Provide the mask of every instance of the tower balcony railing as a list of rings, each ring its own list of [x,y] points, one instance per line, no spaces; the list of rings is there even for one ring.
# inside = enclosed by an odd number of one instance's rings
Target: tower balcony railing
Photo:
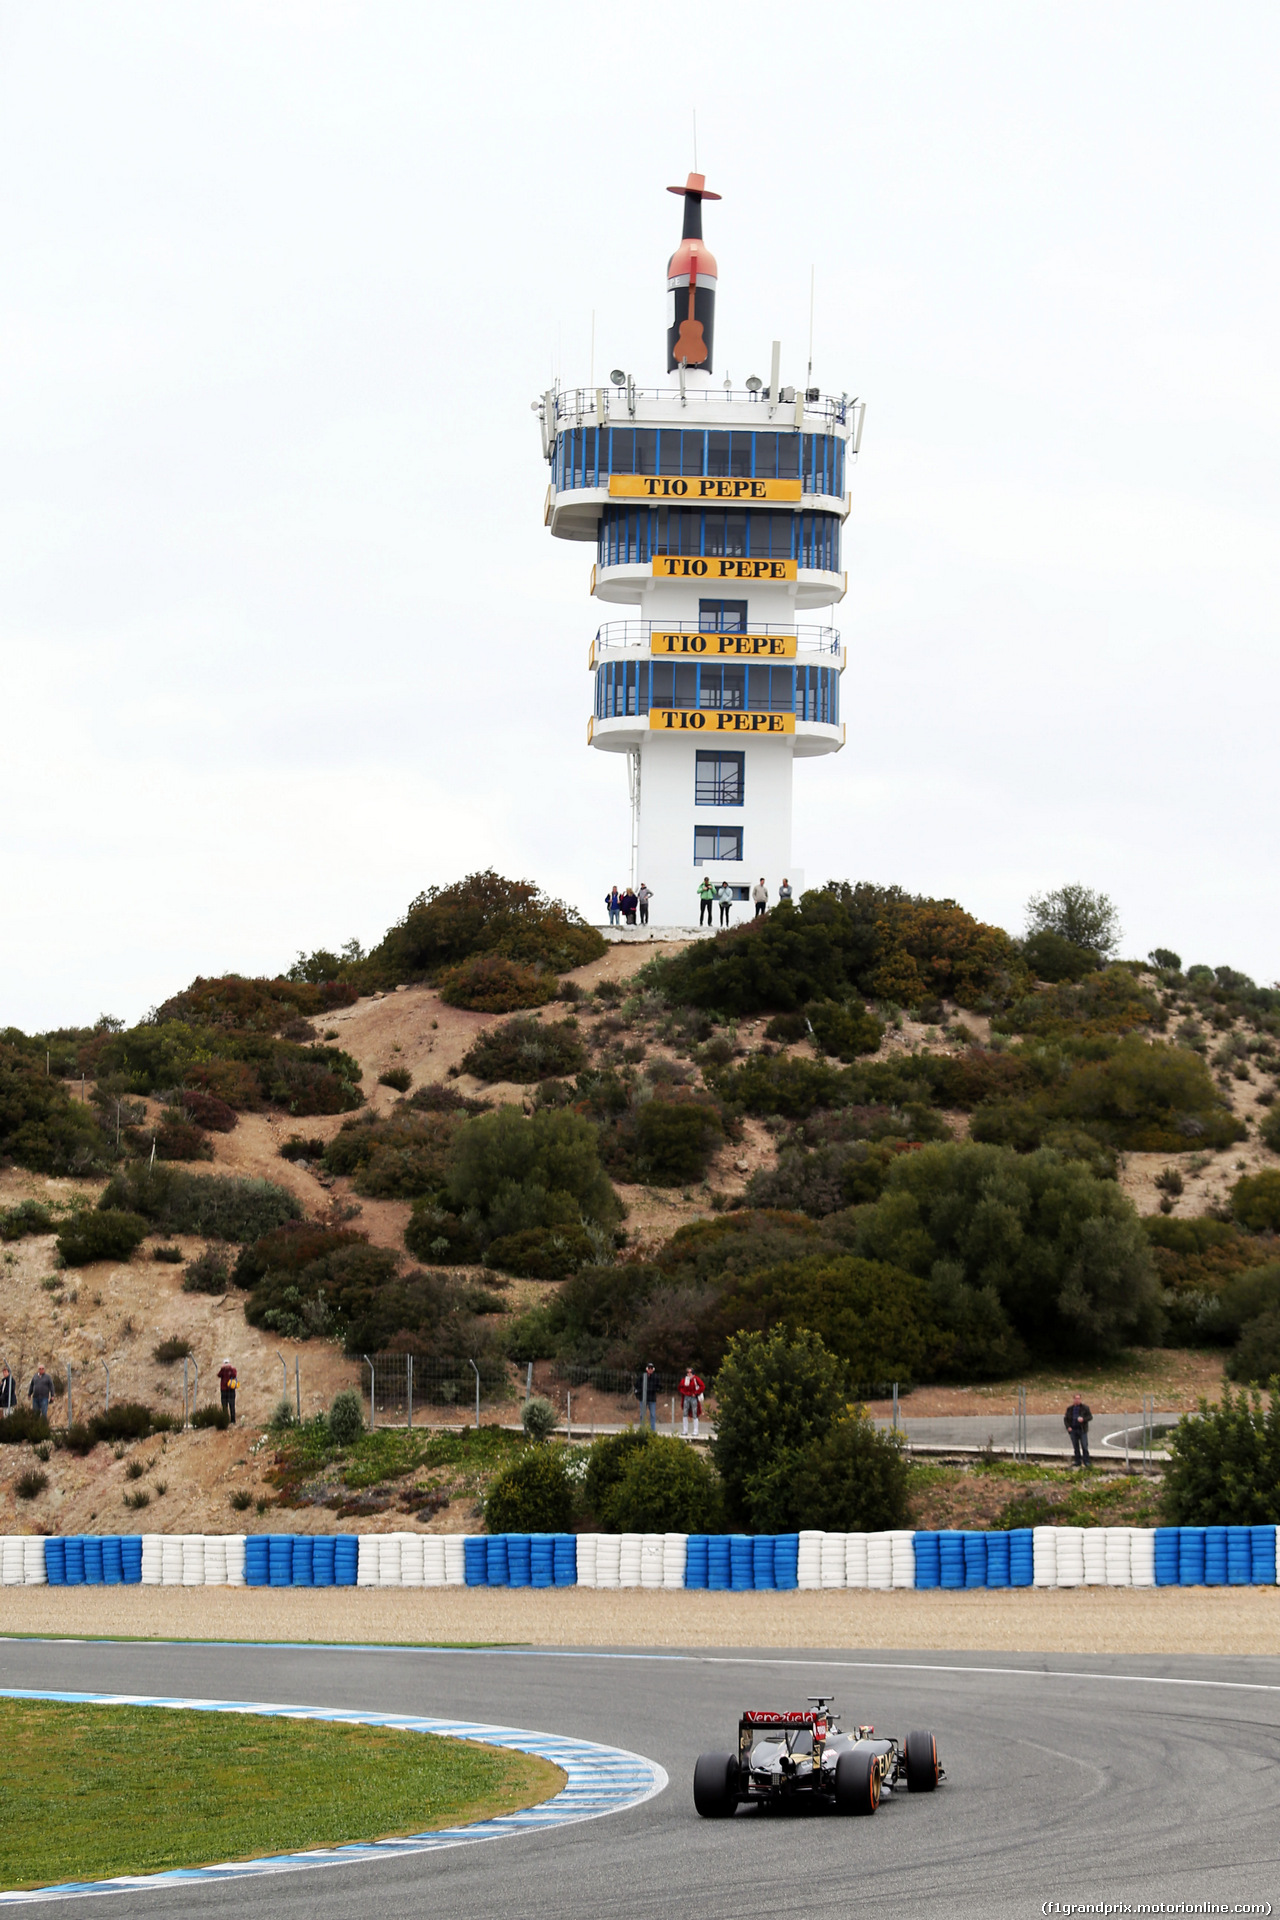
[[[794,642],[796,655],[843,657],[843,648],[839,629],[830,626],[811,624],[750,622],[741,636],[718,629],[709,630],[697,622],[617,621],[602,624],[597,631],[592,650],[592,664],[606,655],[649,655],[653,653],[653,636],[669,634],[707,643],[703,649],[692,643],[687,651],[681,647],[660,647],[661,654],[694,658],[703,650],[709,655],[724,651],[720,643],[750,636]]]
[[[781,424],[802,414],[806,423],[812,418],[840,428],[857,424],[856,413],[862,403],[855,397],[824,395],[817,388],[798,389],[782,385],[775,401],[767,390],[737,389],[718,384],[663,388],[643,388],[629,384],[558,390],[551,395],[555,421],[544,423],[554,431],[573,425],[600,423],[602,416],[622,424],[637,417],[638,407],[712,410],[716,408],[748,406],[761,414],[761,426],[775,416]],[[541,411],[545,402],[533,403]]]

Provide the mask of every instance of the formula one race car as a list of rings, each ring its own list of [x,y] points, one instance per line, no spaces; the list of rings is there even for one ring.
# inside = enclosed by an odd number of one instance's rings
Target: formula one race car
[[[803,1711],[746,1710],[740,1718],[737,1754],[709,1753],[699,1756],[694,1773],[694,1806],[702,1817],[719,1818],[733,1814],[739,1804],[755,1804],[763,1810],[778,1807],[826,1807],[845,1814],[872,1815],[882,1796],[904,1788],[912,1792],[933,1792],[945,1773],[939,1764],[935,1738],[930,1731],[911,1731],[901,1743],[893,1737],[877,1737],[872,1725],[859,1726],[855,1735],[841,1731],[832,1700],[816,1696]]]

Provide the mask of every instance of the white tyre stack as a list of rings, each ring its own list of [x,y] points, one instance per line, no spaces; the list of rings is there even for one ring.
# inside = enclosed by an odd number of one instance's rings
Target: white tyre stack
[[[847,1535],[839,1532],[827,1532],[822,1536],[820,1552],[820,1580],[822,1588],[843,1588],[846,1583],[845,1566]]]
[[[1093,1586],[1107,1584],[1107,1528],[1087,1528],[1082,1530],[1083,1538],[1082,1546],[1085,1584]]]
[[[465,1545],[463,1536],[447,1536],[444,1540],[444,1570],[445,1584],[453,1586],[465,1586]]]
[[[181,1585],[183,1578],[183,1539],[179,1536],[163,1536],[161,1544],[161,1585]]]
[[[162,1583],[163,1573],[163,1537],[157,1534],[143,1534],[142,1539],[141,1566],[141,1585],[158,1585]]]
[[[596,1584],[598,1588],[615,1589],[621,1585],[620,1569],[622,1536],[615,1535],[599,1535],[597,1539],[596,1570]]]
[[[1155,1583],[1155,1529],[1141,1528],[1130,1528],[1129,1533],[1130,1584],[1136,1587],[1153,1587]]]
[[[47,1584],[47,1573],[45,1561],[43,1538],[34,1538],[28,1537],[23,1539],[23,1585],[40,1585]]]
[[[814,1590],[821,1586],[821,1545],[824,1535],[819,1531],[800,1531],[798,1541],[797,1564],[797,1587],[802,1590]]]
[[[592,1533],[584,1533],[577,1536],[576,1553],[576,1585],[593,1589],[598,1584],[597,1559],[600,1535]]]
[[[1057,1561],[1057,1529],[1051,1526],[1038,1526],[1033,1529],[1033,1586],[1039,1588],[1055,1588],[1058,1584]]]
[[[627,1533],[620,1536],[619,1571],[619,1586],[623,1588],[634,1588],[640,1585],[643,1536],[637,1533]]]
[[[181,1536],[181,1583],[185,1586],[201,1586],[205,1585],[204,1574],[204,1537],[200,1535]]]
[[[1105,1576],[1107,1586],[1128,1586],[1132,1584],[1131,1569],[1130,1530],[1126,1527],[1110,1527],[1105,1530]]]
[[[226,1536],[225,1547],[226,1577],[228,1586],[242,1587],[245,1585],[245,1535]]]
[[[225,1586],[227,1582],[227,1557],[225,1536],[204,1536],[203,1571],[203,1584]]]
[[[664,1534],[645,1534],[642,1538],[640,1565],[640,1585],[645,1588],[660,1588],[663,1584],[663,1572]]]
[[[401,1546],[401,1586],[421,1588],[425,1583],[425,1568],[423,1539],[421,1535],[405,1534],[400,1536]]]
[[[1057,1583],[1060,1588],[1074,1588],[1085,1584],[1084,1529],[1075,1527],[1059,1527],[1055,1529],[1057,1556]]]
[[[379,1572],[380,1546],[379,1537],[375,1535],[359,1535],[357,1546],[357,1586],[377,1586],[379,1582]]]
[[[668,1590],[683,1590],[687,1558],[687,1534],[669,1533],[663,1536],[662,1561],[662,1586]]]
[[[915,1589],[915,1553],[913,1532],[905,1530],[896,1530],[890,1533],[892,1586],[896,1589]]]
[[[868,1535],[868,1588],[887,1591],[892,1585],[892,1536],[886,1532],[875,1532]]]
[[[845,1585],[849,1588],[865,1589],[868,1583],[867,1534],[863,1532],[853,1532],[846,1535],[845,1556]]]
[[[4,1538],[2,1552],[0,1552],[0,1582],[7,1586],[24,1584],[24,1539],[20,1536],[11,1535]]]
[[[401,1537],[395,1533],[379,1537],[378,1543],[378,1586],[382,1588],[400,1587],[401,1581]]]
[[[424,1587],[438,1587],[446,1584],[445,1546],[444,1536],[428,1535],[421,1538],[422,1556],[422,1583]]]

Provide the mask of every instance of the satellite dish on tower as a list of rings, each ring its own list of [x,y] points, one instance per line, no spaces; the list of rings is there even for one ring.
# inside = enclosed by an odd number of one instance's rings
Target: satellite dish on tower
[[[626,381],[626,375],[624,371],[620,369],[615,369],[611,371],[609,378],[612,384],[618,387],[625,385]]]
[[[757,393],[762,389],[763,383],[761,379],[757,376],[752,375],[748,377],[745,383],[747,390],[753,393]]]

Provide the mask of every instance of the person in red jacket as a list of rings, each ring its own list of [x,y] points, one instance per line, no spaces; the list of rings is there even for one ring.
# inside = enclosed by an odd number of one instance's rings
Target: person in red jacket
[[[217,1372],[220,1388],[221,1406],[229,1415],[231,1424],[236,1424],[236,1406],[237,1374],[236,1369],[228,1357]]]
[[[705,1390],[705,1382],[688,1364],[679,1384],[682,1409],[682,1437],[690,1437],[690,1423],[692,1419],[692,1437],[697,1438],[699,1431],[699,1422]]]

